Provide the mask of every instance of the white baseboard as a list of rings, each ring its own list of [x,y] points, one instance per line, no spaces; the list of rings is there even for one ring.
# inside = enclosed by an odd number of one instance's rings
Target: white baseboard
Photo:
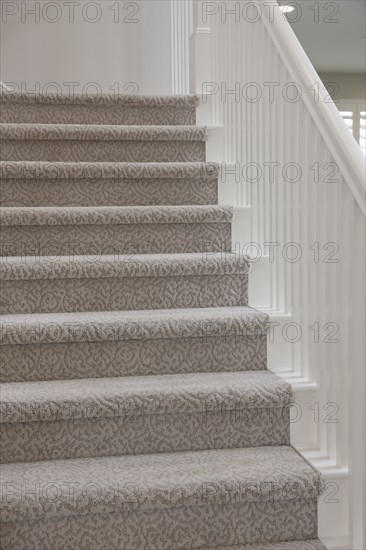
[[[320,539],[323,543],[326,546],[327,550],[351,550],[348,537],[334,537],[330,536],[328,537],[321,537]]]

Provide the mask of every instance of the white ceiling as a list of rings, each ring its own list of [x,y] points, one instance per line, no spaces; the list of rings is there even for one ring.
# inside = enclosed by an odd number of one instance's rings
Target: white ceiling
[[[366,0],[301,0],[294,3],[294,5],[300,6],[302,12],[299,21],[291,23],[291,19],[298,15],[295,11],[288,15],[288,19],[313,64],[318,71],[327,72],[365,72],[366,68],[365,56],[366,16]],[[312,8],[319,6],[319,22],[314,22],[315,16]],[[292,3],[283,0],[278,3]],[[335,8],[339,8],[338,13],[335,12]],[[338,22],[332,22],[328,20],[338,20]]]

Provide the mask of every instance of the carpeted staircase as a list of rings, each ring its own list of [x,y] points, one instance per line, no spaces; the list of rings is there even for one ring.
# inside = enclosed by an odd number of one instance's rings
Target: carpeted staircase
[[[1,418],[2,506],[1,547],[5,550],[319,550],[325,548],[317,538],[317,502],[323,486],[319,473],[290,446],[291,386],[266,369],[268,316],[248,307],[249,260],[231,252],[232,207],[217,206],[218,166],[205,162],[206,128],[195,127],[196,97],[71,97],[3,94],[1,100],[2,249]]]

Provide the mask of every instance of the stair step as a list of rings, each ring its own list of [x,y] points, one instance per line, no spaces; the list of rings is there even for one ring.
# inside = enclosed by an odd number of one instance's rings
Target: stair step
[[[292,393],[291,386],[268,370],[224,373],[199,373],[112,378],[50,381],[3,384],[1,390],[1,463],[78,458],[191,450],[289,444],[289,411]]]
[[[171,253],[213,251],[231,251],[231,223],[233,215],[232,207],[222,206],[126,206],[124,207],[42,207],[36,208],[16,207],[2,208],[0,216],[2,228],[2,254],[6,256],[60,256],[116,254]]]
[[[204,547],[286,541],[317,538],[317,498],[323,488],[319,474],[290,446],[225,449],[147,455],[52,461],[4,465],[2,485],[5,494],[1,501],[3,521],[2,543],[5,547],[20,550],[75,550],[109,550],[114,547],[123,550],[163,550],[198,549]]]
[[[78,313],[17,315],[4,315],[1,321],[1,347],[0,382],[54,380],[180,373],[261,370],[266,369],[267,333],[269,329],[269,317],[248,307],[220,308],[209,308]]]
[[[180,96],[148,96],[105,94],[101,95],[53,94],[39,94],[4,92],[0,94],[1,115],[0,121],[10,123],[83,124],[138,125],[194,125],[196,121],[196,109],[199,100],[197,96],[192,95]]]
[[[324,485],[318,472],[290,446],[290,408],[294,398],[291,384],[267,370],[268,315],[247,307],[249,263],[244,255],[232,253],[232,239],[240,245],[249,226],[243,218],[238,235],[232,232],[233,208],[218,205],[219,165],[204,161],[222,159],[223,128],[195,127],[197,96],[154,97],[45,95],[8,93],[0,94],[0,120],[2,192],[0,270],[3,276],[1,315],[0,422],[2,477],[0,505],[2,546],[10,550],[267,550],[325,550],[317,535],[317,504]]]
[[[221,547],[213,546],[207,547],[202,547],[196,550],[326,550],[326,549],[322,542],[318,539],[314,539],[312,540],[295,540],[286,542],[274,543],[270,542],[266,543],[256,543],[247,545],[233,546],[219,546]]]
[[[249,263],[246,257],[231,253],[160,254],[108,256],[93,258],[88,256],[60,257],[6,257],[0,264],[0,272],[3,278],[0,309],[3,314],[22,313],[45,313],[116,310],[184,308],[226,306],[246,306],[248,299],[248,283]]]
[[[0,128],[1,150],[1,160],[10,160],[78,162],[185,162],[205,162],[205,154],[207,134],[206,128],[193,126],[142,126],[43,124],[2,124]]]
[[[2,206],[115,206],[142,205],[201,205],[218,204],[218,182],[219,166],[213,163],[75,163],[20,162],[3,161],[0,165],[0,173],[2,180],[0,202]]]

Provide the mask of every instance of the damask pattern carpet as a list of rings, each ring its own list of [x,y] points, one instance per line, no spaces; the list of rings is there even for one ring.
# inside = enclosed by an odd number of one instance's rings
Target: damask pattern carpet
[[[205,160],[207,129],[195,126],[198,100],[195,96],[147,97],[112,96],[86,97],[5,93],[1,97],[1,330],[1,491],[1,545],[6,550],[320,550],[325,548],[317,537],[317,504],[324,485],[320,475],[290,444],[290,409],[293,399],[291,386],[267,369],[268,315],[248,307],[249,263],[247,258],[231,251],[232,207],[218,205],[218,166]]]

